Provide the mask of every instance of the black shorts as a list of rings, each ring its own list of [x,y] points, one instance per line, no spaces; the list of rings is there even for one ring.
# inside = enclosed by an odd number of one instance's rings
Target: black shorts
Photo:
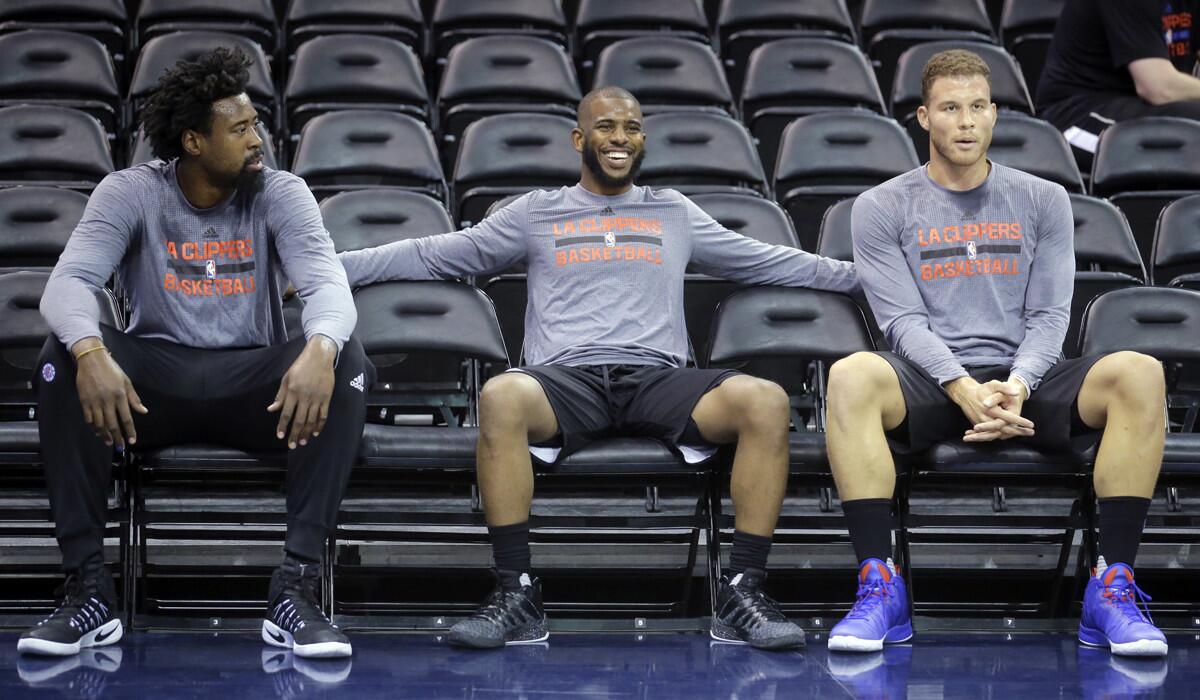
[[[559,432],[552,440],[532,446],[535,455],[547,462],[556,461],[578,451],[593,441],[610,436],[635,436],[656,438],[674,450],[682,452],[688,461],[698,461],[701,452],[712,452],[713,446],[703,439],[691,418],[692,411],[702,396],[739,372],[732,370],[714,370],[654,366],[620,365],[579,366],[537,365],[511,370],[528,374],[540,383],[556,416]],[[536,448],[558,451],[556,455]]]
[[[1101,355],[1059,361],[1045,373],[1038,388],[1022,405],[1021,415],[1034,422],[1035,435],[1013,439],[1043,449],[1058,451],[1085,447],[1099,439],[1101,432],[1086,425],[1079,414],[1077,399],[1087,374]],[[936,380],[917,364],[895,353],[876,352],[890,364],[897,374],[906,406],[906,419],[896,428],[886,433],[893,451],[903,454],[921,451],[938,442],[962,439],[964,432],[972,427],[965,415]],[[1008,366],[967,367],[971,377],[978,381],[1007,380],[1010,370]]]

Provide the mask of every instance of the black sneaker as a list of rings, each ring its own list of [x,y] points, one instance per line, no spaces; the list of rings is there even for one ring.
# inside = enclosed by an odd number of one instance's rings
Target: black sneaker
[[[348,637],[325,617],[317,601],[316,586],[319,580],[318,565],[302,563],[287,556],[272,576],[268,617],[264,619],[261,633],[263,641],[273,646],[292,649],[295,655],[301,657],[347,657],[353,653]]]
[[[65,656],[77,654],[83,648],[111,645],[123,637],[123,625],[115,614],[115,588],[111,575],[99,558],[87,561],[82,569],[69,575],[64,585],[58,592],[63,601],[52,614],[22,634],[18,642],[18,652],[44,655]]]
[[[749,569],[733,578],[722,577],[710,630],[711,636],[718,641],[748,644],[756,648],[776,650],[803,647],[805,639],[803,630],[784,616],[777,603],[767,596],[761,588],[766,575],[762,570]]]
[[[510,644],[532,644],[547,640],[549,636],[547,628],[539,579],[530,577],[527,573],[496,571],[497,584],[479,610],[471,617],[460,621],[450,629],[448,640],[453,645],[477,648],[495,648]]]

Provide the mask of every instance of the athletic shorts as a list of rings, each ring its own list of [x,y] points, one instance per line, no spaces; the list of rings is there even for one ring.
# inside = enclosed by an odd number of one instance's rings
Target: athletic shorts
[[[1022,405],[1021,415],[1033,421],[1035,434],[1031,437],[1011,438],[1025,444],[1053,451],[1087,447],[1099,439],[1101,432],[1086,425],[1080,416],[1077,402],[1079,393],[1087,373],[1102,356],[1098,355],[1060,361],[1048,370],[1039,386]],[[895,353],[876,352],[890,364],[897,374],[906,406],[906,417],[898,427],[886,433],[894,452],[904,454],[921,451],[938,442],[962,440],[963,433],[972,427],[961,408],[953,402],[940,384],[917,364]],[[993,380],[1007,381],[1010,370],[1008,366],[966,367],[970,376],[981,383]]]
[[[543,462],[552,463],[580,450],[593,441],[612,436],[654,437],[681,454],[688,463],[700,462],[714,454],[717,447],[704,440],[690,415],[703,395],[738,373],[734,370],[720,370],[630,365],[563,366],[555,365],[537,365],[508,370],[526,374],[537,380],[545,393],[558,422],[558,433],[551,440],[531,446],[531,453]]]

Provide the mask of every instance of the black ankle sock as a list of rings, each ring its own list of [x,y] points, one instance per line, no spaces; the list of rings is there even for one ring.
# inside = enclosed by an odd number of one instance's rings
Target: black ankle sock
[[[772,542],[771,537],[760,536],[744,532],[739,530],[735,530],[732,543],[729,571],[731,577],[744,572],[748,569],[754,569],[765,571]]]
[[[299,564],[308,565],[314,565],[319,563],[319,560],[297,554],[285,549],[285,559],[291,559]]]
[[[495,563],[498,569],[521,573],[529,572],[531,568],[531,558],[529,542],[529,525],[528,520],[520,523],[496,527],[488,526],[489,536],[492,544]]]
[[[867,559],[874,558],[886,561],[891,556],[891,499],[859,499],[841,502],[857,560],[861,563]]]
[[[1136,497],[1099,498],[1098,528],[1099,532],[1099,552],[1108,564],[1123,563],[1132,567],[1137,553],[1151,499]]]

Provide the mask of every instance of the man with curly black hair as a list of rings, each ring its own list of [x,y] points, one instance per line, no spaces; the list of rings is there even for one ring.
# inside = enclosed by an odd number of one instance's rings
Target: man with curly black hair
[[[218,49],[166,71],[144,109],[141,122],[159,160],[110,174],[97,187],[46,286],[40,309],[53,332],[38,362],[39,427],[52,513],[67,579],[65,599],[55,612],[19,638],[21,652],[69,656],[84,647],[112,644],[122,636],[113,581],[103,562],[103,540],[113,448],[151,449],[182,443],[211,443],[252,451],[288,449],[287,528],[283,562],[273,575],[262,635],[266,643],[292,648],[298,656],[347,656],[351,643],[322,613],[315,594],[319,560],[335,519],[361,435],[365,414],[364,392],[374,374],[360,344],[350,337],[357,318],[349,287],[314,199],[301,178],[263,167],[257,114],[246,93],[249,61],[241,52]],[[101,323],[96,295],[115,272],[131,308],[125,332]],[[288,341],[280,298],[288,279],[304,299],[303,336]]]

